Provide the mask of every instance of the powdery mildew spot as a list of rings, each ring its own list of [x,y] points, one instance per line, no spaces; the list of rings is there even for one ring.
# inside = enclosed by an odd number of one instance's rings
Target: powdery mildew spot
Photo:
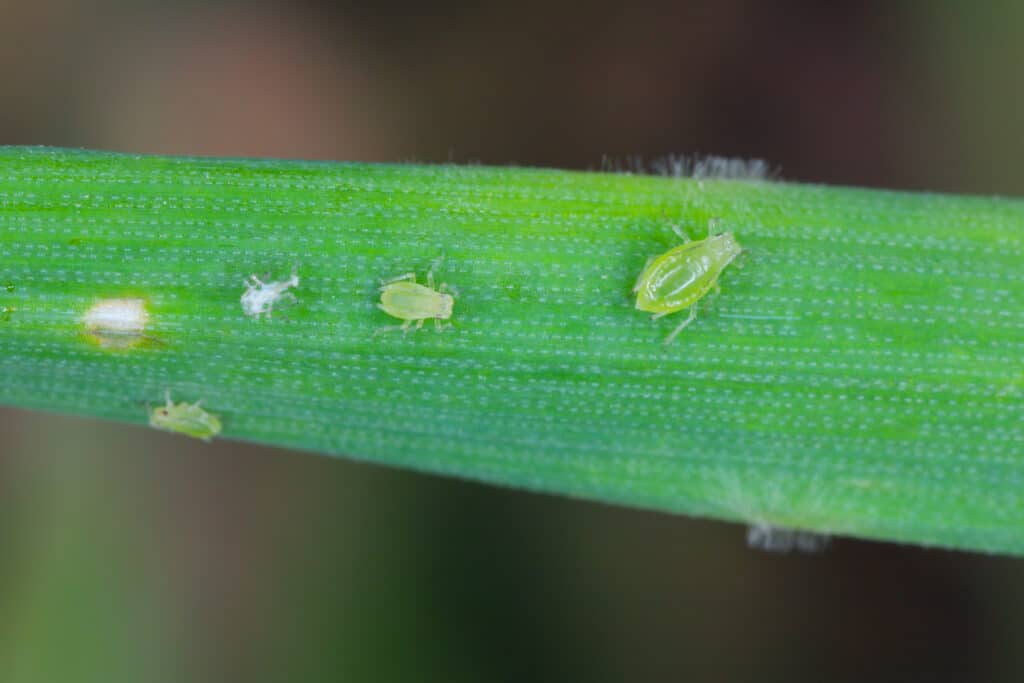
[[[647,160],[639,156],[631,156],[621,159],[617,159],[606,156],[602,158],[601,170],[607,172],[643,175],[656,175],[674,178],[692,178],[698,180],[728,180],[763,181],[775,179],[778,175],[778,171],[770,166],[765,160],[704,156],[670,155]]]
[[[129,348],[142,342],[145,338],[145,332],[149,317],[144,299],[136,298],[114,298],[100,300],[87,310],[81,319],[86,331],[102,348]]]
[[[756,523],[750,525],[747,530],[746,540],[749,547],[770,552],[786,553],[795,549],[804,552],[820,552],[830,543],[830,536],[803,530],[772,526],[764,523]]]
[[[746,539],[751,548],[773,552],[788,552],[794,550],[813,552],[822,550],[831,542],[828,534],[794,528],[794,523],[803,522],[832,527],[827,521],[832,516],[828,493],[817,487],[814,481],[781,483],[761,480],[749,485],[736,472],[722,472],[712,476],[712,480],[717,482],[719,490],[716,502],[727,516],[749,522]]]
[[[265,283],[258,279],[255,274],[246,279],[244,283],[247,288],[240,300],[243,311],[247,316],[257,319],[263,314],[270,319],[274,304],[283,298],[287,298],[294,302],[295,297],[288,289],[299,286],[299,279],[297,273],[297,268],[293,268],[291,277],[286,280]]]

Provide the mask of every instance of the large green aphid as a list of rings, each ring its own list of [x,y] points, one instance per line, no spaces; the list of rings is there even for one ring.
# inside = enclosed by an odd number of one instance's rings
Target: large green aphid
[[[731,232],[726,232],[697,241],[688,241],[659,256],[650,258],[641,273],[633,290],[637,296],[636,309],[654,313],[653,320],[689,307],[689,316],[665,339],[665,345],[669,343],[696,318],[696,304],[712,289],[718,287],[717,280],[723,270],[743,251]],[[686,235],[676,232],[686,240]]]

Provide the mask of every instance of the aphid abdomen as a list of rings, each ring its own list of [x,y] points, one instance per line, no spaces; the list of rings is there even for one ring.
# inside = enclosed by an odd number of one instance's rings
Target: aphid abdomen
[[[678,246],[655,259],[641,275],[638,281],[636,308],[653,313],[660,317],[693,305],[706,295],[715,284],[723,269],[742,251],[730,232],[707,239]]]
[[[387,285],[382,293],[380,306],[386,312],[394,317],[406,320],[418,320],[439,317],[444,311],[444,295],[422,285],[409,282],[400,282]]]
[[[648,291],[648,301],[656,302],[657,312],[669,312],[690,306],[701,298],[710,287],[713,280],[709,275],[709,264],[706,259],[693,255],[683,255],[678,258],[667,259],[651,275]]]

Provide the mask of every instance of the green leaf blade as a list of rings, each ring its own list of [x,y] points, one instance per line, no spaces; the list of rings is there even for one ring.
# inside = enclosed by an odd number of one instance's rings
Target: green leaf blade
[[[143,157],[50,149],[0,148],[0,285],[0,350],[3,403],[143,423],[168,389],[175,400],[198,401],[223,420],[223,435],[504,484],[662,510],[869,537],[1018,554],[1024,552],[1024,368],[1024,202],[747,181],[683,179],[520,169]],[[634,308],[630,290],[646,259],[674,247],[673,222],[700,239],[708,229],[733,232],[747,253],[720,277],[721,293],[667,349],[661,342],[686,312],[653,322]],[[452,329],[374,335],[379,328],[400,323],[377,309],[379,280],[414,270],[420,279],[440,256],[437,277],[457,290]],[[143,343],[120,351],[102,348],[82,329],[81,316],[96,300],[133,296],[146,300],[151,321]],[[285,279],[296,265],[301,279],[294,306],[281,303],[270,320],[252,320],[239,306],[247,275]]]

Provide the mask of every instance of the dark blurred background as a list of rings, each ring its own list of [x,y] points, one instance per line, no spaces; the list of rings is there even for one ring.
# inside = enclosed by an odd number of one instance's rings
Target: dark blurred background
[[[747,549],[741,527],[493,488],[322,457],[226,442],[206,445],[152,430],[0,409],[0,682],[84,681],[685,680],[1020,680],[1024,672],[1024,565],[1018,560],[839,539],[821,554],[773,555]],[[1024,62],[1024,3],[755,2],[574,3],[564,0],[480,4],[456,0],[426,6],[405,0],[378,3],[0,0],[0,144],[45,144],[138,152],[384,161],[417,160],[598,168],[603,157],[707,153],[768,159],[790,180],[1019,196],[1024,183],[1020,75]]]

